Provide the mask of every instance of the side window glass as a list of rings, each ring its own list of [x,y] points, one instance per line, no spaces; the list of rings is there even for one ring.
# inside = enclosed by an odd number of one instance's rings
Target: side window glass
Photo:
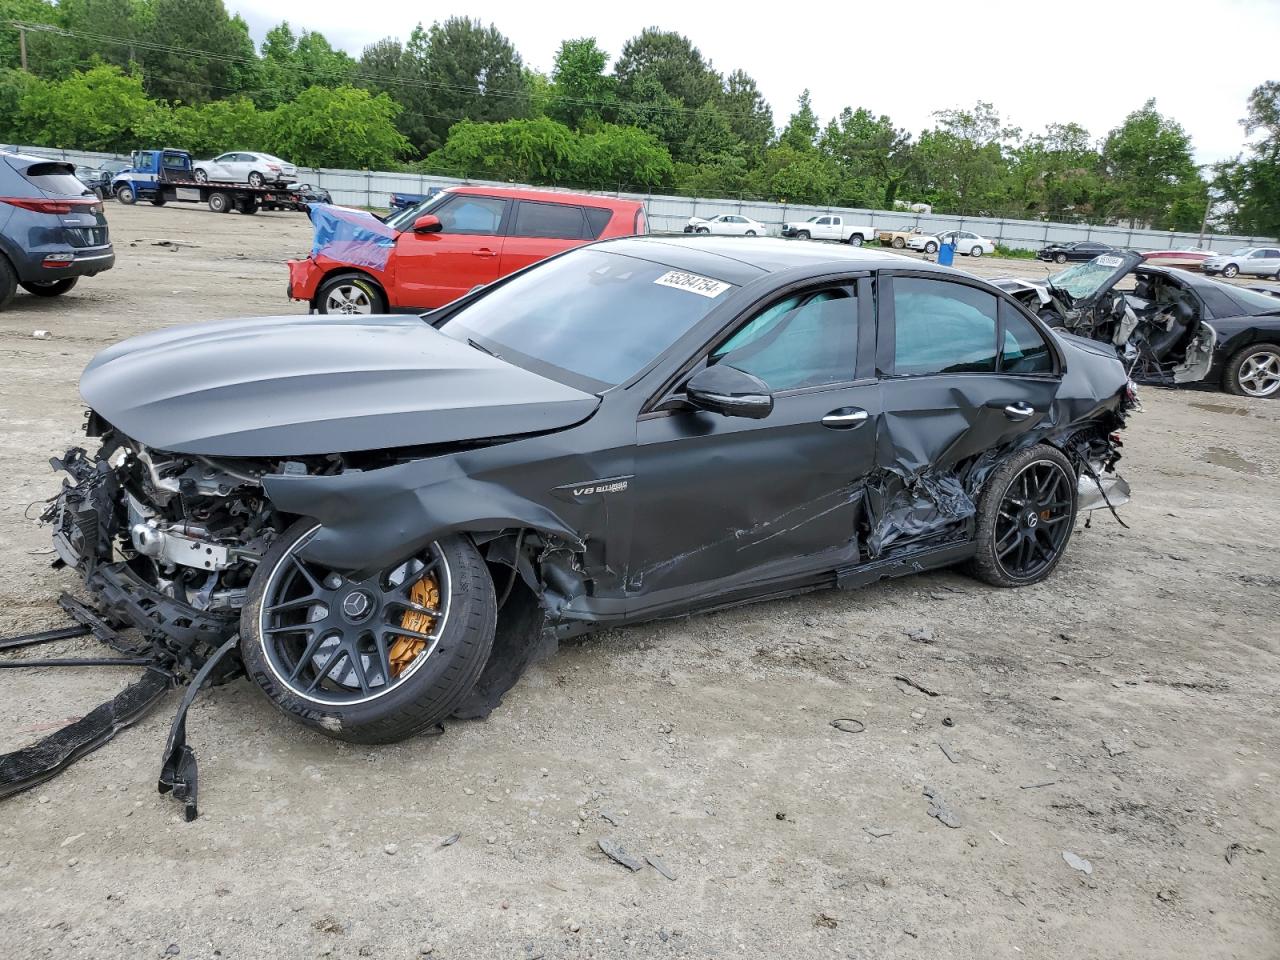
[[[466,195],[457,195],[435,212],[442,224],[442,234],[456,234],[496,235],[508,201],[495,198]]]
[[[855,377],[857,342],[857,301],[844,288],[792,296],[769,307],[752,319],[710,356],[709,363],[724,363],[760,377],[774,392],[846,382]]]
[[[817,221],[819,225],[830,225],[832,219],[828,217],[823,217]]]
[[[997,299],[992,295],[961,284],[920,278],[896,277],[893,281],[895,329],[895,370],[898,375],[913,375],[972,372],[994,372],[996,368],[996,321]]]
[[[586,239],[583,214],[579,207],[560,204],[520,201],[517,207],[515,223],[510,232],[514,236],[555,239]]]
[[[1001,347],[1000,368],[1003,373],[1053,373],[1053,360],[1049,345],[1031,323],[1015,309],[1004,303],[1000,303],[999,308],[1003,326],[1003,342]]]
[[[594,239],[598,238],[608,225],[612,215],[608,209],[592,207],[588,207],[583,209],[589,225],[589,238]],[[640,232],[639,227],[636,232]]]

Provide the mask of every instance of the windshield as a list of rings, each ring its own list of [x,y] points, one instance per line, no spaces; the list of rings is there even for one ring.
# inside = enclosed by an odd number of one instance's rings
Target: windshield
[[[448,191],[437,193],[437,194],[417,204],[395,212],[384,218],[385,223],[395,229],[403,231],[411,229],[413,222],[420,216],[428,212],[451,195]]]
[[[1231,252],[1229,256],[1237,257],[1246,256],[1252,253],[1254,248],[1239,248]]]
[[[673,269],[666,265],[593,248],[582,248],[552,259],[513,278],[450,317],[440,328],[444,334],[458,340],[469,340],[508,361],[577,385],[583,379],[593,382],[593,389],[621,384],[656,359],[709,312],[734,285]]]
[[[1105,255],[1072,267],[1048,278],[1048,282],[1053,288],[1068,293],[1073,300],[1086,299],[1099,290],[1106,281],[1115,274],[1122,262],[1118,257]]]

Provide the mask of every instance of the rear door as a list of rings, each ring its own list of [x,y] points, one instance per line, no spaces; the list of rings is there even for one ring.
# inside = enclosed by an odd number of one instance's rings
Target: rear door
[[[582,207],[575,205],[537,201],[520,200],[515,202],[515,210],[503,244],[499,276],[504,276],[540,260],[584,243],[593,238],[592,228]]]
[[[429,212],[441,220],[442,230],[434,233],[417,233],[410,229],[400,234],[396,240],[392,281],[388,291],[391,304],[395,307],[433,309],[448,303],[478,286],[492,282],[499,277],[504,243],[503,234],[512,203],[505,198],[468,194],[454,194]]]
[[[878,352],[885,415],[877,466],[910,484],[944,475],[964,461],[1012,442],[1044,420],[1061,382],[1060,356],[1047,337],[1010,302],[977,285],[956,278],[904,273],[879,277],[880,342]],[[898,533],[878,545],[887,546]]]

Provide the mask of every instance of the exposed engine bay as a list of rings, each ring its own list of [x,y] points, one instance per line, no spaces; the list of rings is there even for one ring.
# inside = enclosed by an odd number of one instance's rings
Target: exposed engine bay
[[[1114,346],[1135,381],[1169,384],[1196,382],[1206,377],[1213,360],[1215,332],[1202,316],[1198,299],[1167,270],[1141,267],[1142,257],[1135,253],[1101,256],[1058,273],[1041,282],[1010,278],[994,281],[1051,326]]]

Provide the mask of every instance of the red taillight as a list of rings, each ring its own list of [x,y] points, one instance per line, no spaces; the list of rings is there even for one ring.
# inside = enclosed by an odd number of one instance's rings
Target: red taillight
[[[87,208],[88,212],[95,213],[101,212],[102,208],[100,200],[94,199],[54,199],[31,198],[0,197],[0,201],[17,207],[39,213],[56,214],[68,214],[79,208]]]

